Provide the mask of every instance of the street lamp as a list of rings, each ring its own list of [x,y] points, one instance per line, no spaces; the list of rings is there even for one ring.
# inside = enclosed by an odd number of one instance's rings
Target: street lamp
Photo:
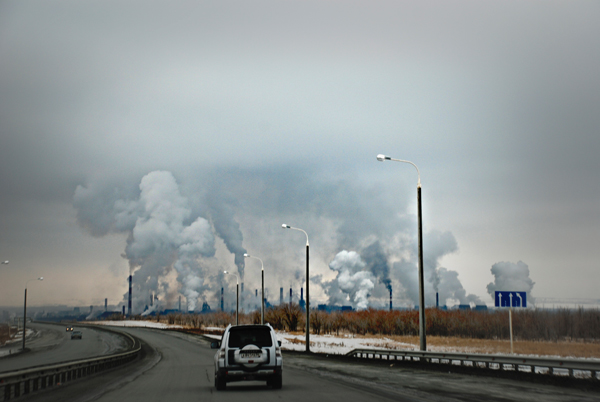
[[[7,259],[6,261],[2,261],[0,264],[4,265],[8,265],[9,263],[9,262]],[[8,334],[10,340],[10,321],[8,324]]]
[[[406,160],[394,159],[388,156],[381,154],[377,155],[377,160],[381,162],[388,160],[393,161],[407,163],[415,167],[418,176],[417,191],[418,215],[418,253],[419,265],[418,269],[419,279],[419,322],[420,344],[420,350],[426,351],[425,315],[424,296],[423,252],[422,221],[421,192],[421,186],[420,173],[418,167],[412,162]]]
[[[237,274],[231,273],[227,271],[224,271],[224,274],[232,275],[236,277],[236,321],[236,325],[239,325],[239,277]]]
[[[27,281],[26,282],[26,283],[24,295],[24,312],[23,325],[23,329],[22,348],[23,352],[25,351],[26,339],[26,314],[27,294],[27,286],[29,282],[36,280],[37,279],[31,279]],[[42,281],[43,281],[44,277],[38,277],[37,280]]]
[[[309,310],[310,312],[309,303],[309,243],[308,234],[303,230],[299,228],[292,227],[286,224],[282,224],[282,228],[287,229],[291,229],[303,232],[306,236],[306,352],[310,352],[310,333]]]
[[[264,299],[265,301],[264,294],[264,266],[263,262],[260,258],[253,256],[248,255],[250,254],[245,253],[244,256],[246,258],[253,258],[258,259],[261,263],[261,285],[262,283],[261,292],[261,325],[264,325]]]

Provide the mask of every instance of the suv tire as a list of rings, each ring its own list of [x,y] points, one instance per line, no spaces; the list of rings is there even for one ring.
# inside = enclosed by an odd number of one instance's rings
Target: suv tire
[[[272,389],[281,389],[282,387],[282,375],[280,374],[276,376],[271,380]]]
[[[215,376],[215,388],[218,390],[225,390],[226,388],[226,383],[225,379],[224,379],[219,376]]]

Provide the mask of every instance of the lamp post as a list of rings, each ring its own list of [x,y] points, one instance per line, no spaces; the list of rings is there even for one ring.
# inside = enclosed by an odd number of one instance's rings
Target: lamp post
[[[26,283],[24,295],[24,309],[23,328],[22,349],[24,351],[25,351],[26,339],[26,315],[27,295],[27,286],[30,281],[36,280],[37,279],[31,279],[26,282]],[[43,277],[38,277],[37,280],[41,281],[43,281]]]
[[[224,274],[232,275],[236,277],[236,325],[239,325],[239,277],[237,274],[231,273],[227,271],[224,271]]]
[[[264,266],[263,261],[259,258],[245,253],[244,256],[246,258],[253,258],[259,260],[261,263],[261,325],[264,325],[264,299],[265,301],[264,294]]]
[[[310,328],[309,313],[310,309],[309,300],[309,243],[308,234],[303,230],[299,228],[292,227],[286,224],[282,224],[282,228],[287,229],[291,229],[303,232],[306,236],[306,342],[306,352],[310,352]]]
[[[8,328],[8,336],[10,340],[10,321],[9,321],[7,326]],[[7,259],[6,261],[2,261],[0,264],[4,265],[8,265],[9,263],[9,262]]]
[[[395,159],[385,155],[379,154],[376,159],[381,162],[388,160],[393,161],[407,163],[415,167],[418,176],[417,191],[418,217],[418,255],[419,265],[418,269],[419,281],[419,322],[420,344],[420,350],[426,351],[425,315],[424,294],[424,284],[423,261],[423,247],[422,224],[421,190],[420,172],[417,166],[412,162],[405,160]]]

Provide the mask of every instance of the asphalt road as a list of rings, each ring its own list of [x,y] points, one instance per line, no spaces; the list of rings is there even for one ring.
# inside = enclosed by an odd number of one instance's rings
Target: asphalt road
[[[105,374],[71,383],[57,390],[45,391],[26,400],[61,401],[152,401],[282,401],[301,402],[332,401],[340,402],[361,401],[524,401],[538,402],[600,401],[600,392],[530,383],[522,381],[418,370],[410,367],[369,362],[349,362],[342,359],[284,353],[284,367],[283,388],[279,390],[270,389],[262,382],[253,382],[228,384],[225,391],[216,391],[213,385],[213,361],[214,351],[210,349],[208,341],[196,336],[166,331],[130,328],[124,329],[144,341],[146,357],[141,361]]]
[[[0,372],[10,371],[37,366],[115,353],[127,349],[128,345],[127,339],[121,335],[94,328],[79,326],[75,326],[76,330],[82,331],[83,335],[81,340],[77,339],[71,340],[71,333],[66,331],[66,325],[34,323],[29,323],[28,327],[36,330],[35,336],[26,339],[26,347],[29,351],[24,353],[0,358]],[[12,348],[21,349],[21,342]]]

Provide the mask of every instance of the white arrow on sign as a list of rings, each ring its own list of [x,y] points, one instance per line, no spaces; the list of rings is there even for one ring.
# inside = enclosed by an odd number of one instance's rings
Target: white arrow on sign
[[[512,300],[513,296],[512,293],[509,293],[510,302],[509,307],[512,307],[513,305]]]
[[[519,297],[520,301],[520,307],[524,306],[523,305],[523,301],[522,296],[518,293],[517,292],[517,297]]]
[[[499,292],[498,294],[499,300],[499,304],[498,304],[501,308],[502,306],[502,299],[501,301],[502,297],[502,293]]]

